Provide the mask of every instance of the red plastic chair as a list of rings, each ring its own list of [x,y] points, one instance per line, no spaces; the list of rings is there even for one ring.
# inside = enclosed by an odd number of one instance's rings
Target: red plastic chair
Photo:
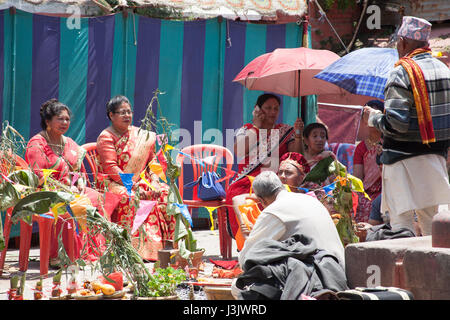
[[[190,156],[190,163],[192,164],[193,172],[193,179],[196,180],[203,172],[210,171],[217,171],[219,163],[223,162],[222,167],[226,168],[226,173],[231,171],[233,163],[233,156],[230,150],[222,146],[210,144],[199,144],[186,147],[180,151]],[[218,217],[218,222],[220,245],[220,250],[221,254],[224,259],[231,259],[232,255],[232,240],[226,229],[226,214],[225,199],[221,200],[205,201],[200,200],[197,195],[197,186],[193,187],[193,200],[184,200],[183,196],[184,190],[184,174],[183,164],[186,156],[180,152],[175,160],[181,167],[180,175],[178,179],[178,183],[181,197],[190,210],[196,207],[220,207],[217,209]],[[202,159],[214,156],[212,163],[203,162],[204,166],[194,159]],[[226,179],[220,179],[225,181],[225,192],[229,185],[229,181],[230,177],[226,175]]]
[[[5,242],[5,247],[0,256],[0,275],[2,275],[7,252],[8,248],[9,241],[11,228],[12,224],[11,219],[13,208],[8,208],[6,212],[4,224],[4,230],[3,230]],[[15,164],[16,168],[19,167],[23,169],[27,169],[28,165],[25,160],[20,157],[14,154],[15,158]],[[3,174],[7,174],[9,173],[4,171],[7,170],[7,167],[3,162],[0,168]],[[31,240],[31,235],[30,237],[30,242]]]
[[[48,272],[48,269],[50,257],[51,239],[51,233],[54,223],[54,219],[43,217],[39,215],[34,215],[32,220],[37,222],[39,227],[40,260],[40,274],[45,276]],[[31,245],[32,228],[33,227],[22,221],[20,221],[20,235],[19,262],[19,271],[25,271],[28,269],[29,259],[29,253]],[[65,222],[69,224],[69,229],[67,241],[68,246],[65,248],[68,256],[71,261],[75,261],[75,225],[73,219],[69,219]],[[62,216],[62,218],[70,218],[69,214],[67,213]]]
[[[88,163],[92,173],[94,181],[95,182],[97,178],[98,169],[97,160],[97,146],[96,142],[91,142],[93,143],[87,143],[81,146],[86,150],[86,155],[85,157]]]
[[[51,230],[54,220],[37,215],[34,215],[32,220],[37,222],[39,227],[40,259],[40,274],[44,275],[48,274],[49,261],[51,241]],[[29,259],[29,253],[31,245],[32,231],[32,226],[20,220],[20,236],[19,259],[19,271],[25,271],[28,269]],[[6,213],[4,227],[5,249],[1,252],[0,261],[0,275],[2,275],[8,247],[10,232],[12,224],[11,217],[13,208],[9,208]],[[68,244],[67,253],[72,262],[75,260],[75,226],[73,221],[69,220],[70,227],[73,232],[68,232]],[[27,169],[28,165],[25,160],[16,155],[16,167],[18,166],[23,169]]]

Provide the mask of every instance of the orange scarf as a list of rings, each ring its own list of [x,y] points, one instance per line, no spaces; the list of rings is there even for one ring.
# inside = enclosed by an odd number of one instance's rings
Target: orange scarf
[[[431,49],[427,48],[417,48],[406,56],[401,58],[395,65],[396,66],[400,65],[405,69],[408,74],[412,88],[418,117],[419,128],[423,144],[427,144],[436,141],[433,126],[431,115],[429,98],[424,76],[422,71],[418,64],[411,57],[424,53],[431,53]]]

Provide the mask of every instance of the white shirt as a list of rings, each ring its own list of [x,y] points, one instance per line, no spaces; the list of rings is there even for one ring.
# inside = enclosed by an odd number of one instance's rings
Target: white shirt
[[[238,257],[241,267],[244,263],[247,252],[260,240],[267,239],[282,241],[297,233],[310,237],[314,240],[319,249],[323,249],[336,256],[343,268],[345,268],[344,249],[336,228],[327,210],[319,200],[308,195],[288,192],[284,190],[279,192],[275,201],[264,209],[258,217],[254,226],[245,242],[244,246]],[[289,220],[289,227],[285,222]]]
[[[284,233],[286,232],[286,228],[281,220],[272,214],[267,213],[263,211],[258,217],[254,226],[244,244],[244,246],[240,252],[238,257],[241,267],[244,262],[240,260],[245,256],[246,253],[254,244],[263,239],[268,239],[279,240]]]

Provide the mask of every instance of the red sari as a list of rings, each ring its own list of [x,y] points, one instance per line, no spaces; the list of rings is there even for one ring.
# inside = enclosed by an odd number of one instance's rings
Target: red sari
[[[252,124],[249,123],[240,128],[236,135],[244,135],[247,130],[254,129],[256,130],[258,140],[257,143],[257,147],[254,147],[244,159],[238,163],[238,175],[230,185],[227,191],[226,200],[229,210],[228,219],[232,233],[235,237],[239,229],[239,225],[232,206],[233,205],[232,201],[233,197],[250,192],[251,182],[246,176],[251,176],[256,177],[262,170],[264,166],[263,159],[261,163],[261,156],[260,151],[268,153],[274,148],[278,148],[278,165],[283,154],[288,153],[288,144],[292,139],[293,131],[291,126],[284,124],[277,124],[273,129],[269,131],[265,139],[261,139],[259,129]],[[272,134],[273,132],[277,132],[278,135]],[[275,129],[279,131],[273,131]]]
[[[361,164],[364,166],[364,174],[363,185],[366,192],[372,200],[367,199],[362,193],[358,193],[358,206],[355,218],[355,222],[367,222],[369,218],[372,204],[372,201],[381,193],[382,181],[381,170],[379,166],[376,162],[377,151],[375,145],[368,149],[365,140],[359,143],[355,149],[354,160],[354,165]]]
[[[42,169],[51,169],[56,171],[49,174],[52,178],[67,186],[71,186],[73,175],[83,175],[84,166],[82,166],[84,157],[86,153],[85,149],[81,147],[69,137],[63,137],[64,141],[64,149],[61,155],[56,154],[48,144],[47,140],[40,133],[30,138],[25,155],[25,159],[29,166],[40,179],[44,177]],[[93,261],[97,259],[100,255],[97,249],[102,247],[104,243],[104,237],[99,235],[94,238],[90,236],[78,227],[78,233],[74,234],[75,242],[75,258],[79,258],[84,245],[87,252],[83,252],[83,259]],[[62,228],[62,237],[65,248],[68,248],[68,232],[73,232],[69,224],[64,218],[60,218],[52,230],[50,254],[50,258],[57,258],[58,254],[58,236]],[[97,203],[101,196],[98,192],[86,187],[85,194],[80,196],[89,198],[90,203]],[[96,248],[93,248],[88,241],[89,236],[91,241],[95,242]]]
[[[104,175],[104,179],[98,186],[121,196],[119,204],[112,216],[111,220],[131,230],[135,218],[136,208],[133,204],[135,195],[134,191],[139,188],[140,199],[159,202],[151,211],[142,225],[145,233],[141,235],[139,230],[132,234],[132,243],[144,260],[158,260],[158,250],[163,249],[163,240],[172,240],[175,228],[175,216],[168,216],[166,211],[169,188],[166,184],[159,182],[159,178],[149,170],[148,165],[155,156],[155,145],[156,137],[155,133],[142,130],[140,132],[137,127],[131,126],[127,132],[120,136],[116,135],[115,131],[110,127],[102,131],[97,140],[97,148],[99,164],[99,173]],[[119,173],[134,173],[133,179],[134,185],[131,198],[128,194],[126,189],[122,184]],[[145,180],[140,176],[143,171]],[[145,182],[151,183],[152,188]]]

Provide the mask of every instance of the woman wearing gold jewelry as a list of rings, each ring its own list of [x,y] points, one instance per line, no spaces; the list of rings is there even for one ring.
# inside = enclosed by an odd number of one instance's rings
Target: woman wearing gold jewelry
[[[42,104],[40,111],[42,131],[31,138],[28,143],[25,155],[25,159],[29,166],[40,179],[42,184],[44,180],[43,169],[49,169],[54,170],[49,177],[57,181],[58,185],[62,188],[75,193],[84,194],[89,198],[92,203],[97,203],[100,198],[99,193],[92,189],[86,187],[85,182],[83,162],[86,151],[70,138],[64,135],[69,128],[72,114],[68,107],[56,99],[51,99]],[[57,237],[62,227],[63,241],[64,245],[67,249],[67,232],[74,231],[68,229],[68,224],[63,222],[62,219],[58,219],[56,228],[52,228],[52,237],[50,253],[50,266],[57,266],[58,246]],[[80,234],[75,236],[75,253],[77,259],[79,257],[84,240],[80,229]],[[84,258],[92,260],[96,259],[97,253],[91,251]],[[100,248],[100,243],[105,240],[100,236],[95,239]],[[89,250],[93,249],[88,245]]]
[[[42,131],[31,138],[28,144],[25,156],[25,160],[38,176],[42,179],[43,175],[42,169],[50,169],[54,170],[50,177],[68,186],[72,186],[72,179],[75,172],[79,177],[74,183],[73,191],[82,192],[85,188],[83,177],[78,174],[81,170],[83,161],[86,151],[70,138],[64,135],[69,128],[72,114],[68,107],[56,99],[52,99],[45,102],[41,107],[40,111]]]
[[[240,227],[242,224],[239,207],[245,204],[245,199],[249,196],[251,188],[251,177],[256,177],[260,172],[268,170],[277,172],[281,156],[287,152],[303,152],[303,146],[302,133],[304,124],[300,118],[296,119],[293,126],[281,123],[276,123],[279,115],[281,100],[277,95],[266,93],[259,96],[256,102],[252,113],[253,117],[252,121],[243,125],[236,133],[235,137],[234,152],[238,160],[238,173],[236,178],[234,178],[227,191],[226,202],[229,207],[228,212],[228,220],[230,229],[235,239],[242,238],[242,233]]]
[[[156,261],[158,257],[158,251],[163,248],[164,240],[173,240],[175,228],[175,217],[167,213],[167,200],[169,192],[168,185],[159,181],[159,177],[149,169],[149,165],[156,157],[156,133],[133,126],[133,112],[131,104],[127,97],[119,95],[112,98],[106,105],[106,114],[112,124],[102,131],[97,140],[97,148],[99,164],[99,174],[105,175],[102,181],[97,183],[99,188],[104,188],[113,193],[120,196],[120,201],[110,220],[128,229],[131,233],[137,210],[134,197],[138,195],[140,200],[157,201],[157,205],[153,207],[142,225],[143,231],[137,230],[131,235],[132,243],[144,260]],[[128,195],[128,190],[124,185],[120,175],[124,173],[133,173],[133,182],[132,195]]]

